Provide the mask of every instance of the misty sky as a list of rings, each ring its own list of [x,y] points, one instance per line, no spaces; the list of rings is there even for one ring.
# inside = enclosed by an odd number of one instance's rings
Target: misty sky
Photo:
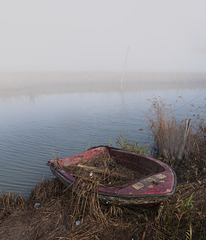
[[[206,0],[0,0],[0,71],[121,71],[125,68],[129,71],[172,71],[179,72],[183,71],[206,72]],[[126,60],[126,66],[123,65]]]

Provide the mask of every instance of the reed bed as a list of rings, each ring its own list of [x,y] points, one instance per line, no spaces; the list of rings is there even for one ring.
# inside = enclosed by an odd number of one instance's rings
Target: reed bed
[[[186,115],[186,119],[181,120],[177,120],[175,114],[175,106],[170,105],[165,103],[164,99],[153,98],[151,109],[148,115],[148,120],[150,127],[151,134],[154,140],[154,144],[151,150],[154,156],[167,163],[174,168],[174,169],[179,176],[179,181],[193,181],[192,177],[193,178],[197,179],[201,176],[204,175],[206,163],[206,123],[205,119],[200,115],[202,114],[197,114],[193,119],[189,119]],[[182,155],[180,153],[182,149]]]

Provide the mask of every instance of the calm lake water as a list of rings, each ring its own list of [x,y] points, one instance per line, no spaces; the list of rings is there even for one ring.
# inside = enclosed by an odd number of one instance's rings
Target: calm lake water
[[[20,193],[27,196],[36,183],[43,177],[51,177],[50,171],[45,164],[50,159],[54,157],[64,157],[84,151],[89,147],[102,144],[108,144],[111,140],[114,144],[116,139],[120,134],[126,135],[128,131],[130,138],[134,140],[139,137],[141,143],[149,143],[153,140],[149,136],[149,130],[146,116],[151,106],[151,100],[154,96],[165,98],[168,103],[172,104],[176,104],[176,110],[177,118],[182,120],[199,112],[198,107],[201,107],[203,114],[205,114],[206,82],[204,81],[194,84],[195,80],[187,84],[179,83],[167,87],[166,83],[162,89],[162,84],[154,84],[150,87],[138,89],[138,82],[134,88],[121,87],[118,89],[102,89],[95,90],[89,89],[78,91],[78,87],[74,90],[70,91],[69,87],[61,91],[54,86],[48,93],[46,85],[34,92],[31,92],[32,87],[21,90],[12,88],[12,86],[5,88],[5,83],[0,92],[0,134],[1,138],[0,145],[0,193]],[[143,128],[143,132],[138,130]],[[195,104],[192,108],[191,104]]]

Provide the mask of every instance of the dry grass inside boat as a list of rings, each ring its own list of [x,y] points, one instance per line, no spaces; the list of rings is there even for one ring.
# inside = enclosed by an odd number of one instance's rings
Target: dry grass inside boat
[[[127,184],[129,184],[138,179],[142,176],[138,171],[130,166],[126,165],[121,161],[111,157],[109,154],[103,154],[99,156],[88,160],[83,160],[83,161],[71,164],[72,165],[64,166],[63,168],[67,173],[71,174],[77,179],[82,179],[82,178],[87,182],[92,182],[96,183],[100,186],[110,188],[119,188]]]

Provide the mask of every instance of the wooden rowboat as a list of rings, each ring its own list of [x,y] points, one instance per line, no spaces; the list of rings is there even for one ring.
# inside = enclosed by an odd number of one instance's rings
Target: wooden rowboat
[[[124,164],[140,173],[141,177],[137,179],[132,182],[117,188],[101,187],[103,186],[98,187],[98,192],[100,200],[106,203],[121,205],[136,205],[144,207],[157,205],[165,200],[174,193],[176,185],[176,177],[175,173],[169,166],[162,162],[156,159],[149,157],[115,148],[108,146],[97,146],[90,149],[82,153],[62,159],[58,159],[58,161],[55,159],[48,161],[48,165],[54,175],[67,185],[75,184],[75,178],[73,174],[65,171],[62,167],[70,165],[74,163],[80,163],[83,161],[91,159],[107,153],[113,158],[117,161],[125,162]]]

